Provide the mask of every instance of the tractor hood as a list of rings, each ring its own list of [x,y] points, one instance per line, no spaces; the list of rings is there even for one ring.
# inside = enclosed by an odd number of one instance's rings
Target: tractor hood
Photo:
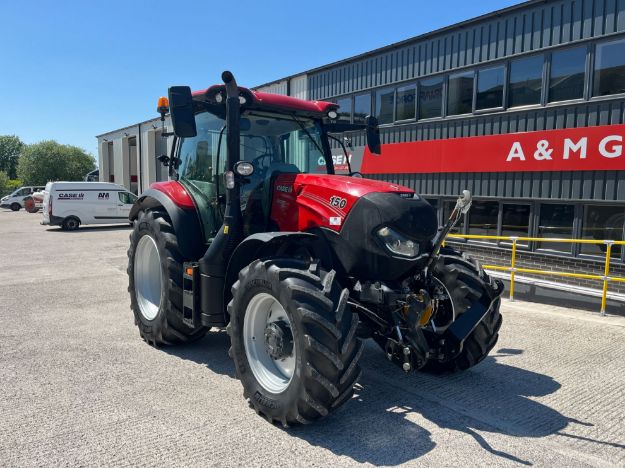
[[[391,281],[404,276],[422,265],[431,250],[432,241],[438,229],[436,212],[427,202],[407,187],[375,180],[335,175],[293,174],[281,174],[274,180],[271,210],[271,218],[279,231],[315,231],[331,244],[344,273],[365,279],[374,278]],[[418,244],[418,253],[410,258],[398,256],[389,251],[376,233],[385,226]]]
[[[296,183],[302,186],[311,185],[328,189],[343,194],[359,198],[371,192],[388,192],[410,194],[414,193],[413,189],[399,185],[386,182],[369,179],[339,175],[329,175],[299,174],[296,178]]]
[[[361,178],[337,175],[295,174],[281,174],[275,180],[273,187],[271,218],[277,224],[281,231],[304,231],[318,227],[325,227],[339,232],[348,214],[357,201],[364,196],[371,193],[392,193],[399,197],[413,198],[414,190],[403,186],[380,181]]]

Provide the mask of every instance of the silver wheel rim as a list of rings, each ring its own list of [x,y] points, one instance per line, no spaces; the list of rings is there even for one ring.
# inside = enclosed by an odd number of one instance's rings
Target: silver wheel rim
[[[155,241],[150,235],[145,235],[140,238],[135,251],[134,262],[134,280],[135,292],[140,312],[146,320],[152,321],[157,315],[160,307],[162,290],[162,277],[160,257]]]
[[[290,356],[276,360],[271,357],[266,346],[264,336],[267,325],[273,322],[284,321],[293,330],[291,323],[283,307],[272,295],[265,293],[259,293],[252,298],[248,304],[245,314],[243,328],[243,338],[246,354],[251,370],[259,384],[266,390],[272,393],[281,393],[288,387],[294,374],[296,359],[296,351],[294,346]]]

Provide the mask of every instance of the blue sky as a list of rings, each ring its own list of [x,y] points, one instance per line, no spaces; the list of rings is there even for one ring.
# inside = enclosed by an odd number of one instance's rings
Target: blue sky
[[[254,86],[354,55],[518,3],[518,0],[448,0],[442,1],[418,0],[366,1],[347,0],[294,2],[274,0],[240,1],[148,1],[0,0],[0,97],[3,109],[0,113],[0,134],[17,134],[26,144],[48,139],[79,146],[96,156],[97,146],[95,135],[154,117],[158,96],[165,95],[168,86],[186,84],[197,90],[217,82],[223,69],[231,69],[242,86]]]

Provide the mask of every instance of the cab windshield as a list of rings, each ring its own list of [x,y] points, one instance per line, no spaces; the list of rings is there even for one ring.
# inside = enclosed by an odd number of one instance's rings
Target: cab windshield
[[[242,210],[245,210],[246,196],[263,181],[281,173],[328,173],[323,150],[322,131],[320,123],[312,119],[282,114],[259,111],[246,111],[240,117],[240,160],[251,162],[255,169],[249,183],[242,187]],[[199,208],[207,240],[221,227],[223,213],[221,196],[225,194],[222,175],[225,171],[227,154],[225,122],[223,118],[208,112],[196,114],[197,136],[190,138],[183,138],[180,144],[178,154],[180,161],[178,172],[180,180],[192,194]]]

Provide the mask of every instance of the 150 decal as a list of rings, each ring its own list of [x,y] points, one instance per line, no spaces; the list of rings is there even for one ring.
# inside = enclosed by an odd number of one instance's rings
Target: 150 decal
[[[334,207],[337,207],[343,209],[347,204],[347,200],[344,198],[336,196],[332,196],[331,198],[330,196],[330,205]]]

